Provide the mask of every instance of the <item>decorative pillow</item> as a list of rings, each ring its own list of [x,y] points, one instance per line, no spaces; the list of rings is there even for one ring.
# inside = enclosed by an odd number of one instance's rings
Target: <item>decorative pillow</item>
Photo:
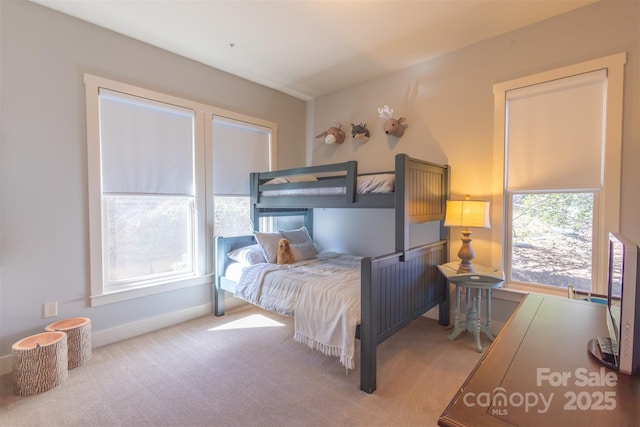
[[[287,183],[289,182],[287,178],[285,177],[277,177],[265,182],[265,185],[276,184],[282,184]]]
[[[275,263],[277,255],[279,240],[284,237],[279,233],[271,233],[253,232],[264,254],[264,257],[268,263]]]
[[[313,182],[318,180],[315,176],[311,175],[292,175],[287,178],[289,183],[306,182]]]
[[[282,177],[277,177],[265,182],[265,185],[272,184],[297,183],[300,182],[310,182],[317,181],[316,177],[312,175],[294,175],[290,176]]]
[[[357,191],[359,194],[374,193],[388,193],[393,192],[394,188],[395,174],[377,174],[375,175],[370,175],[358,176],[357,181]]]
[[[258,244],[256,244],[238,248],[228,253],[228,257],[233,260],[240,263],[252,265],[266,262],[262,249]]]
[[[309,242],[313,242],[311,238],[305,225],[301,228],[292,230],[280,230],[280,234],[290,242],[290,244],[297,244]]]
[[[296,262],[305,260],[316,259],[316,253],[315,248],[313,242],[309,241],[308,242],[295,244],[290,244],[291,251]]]

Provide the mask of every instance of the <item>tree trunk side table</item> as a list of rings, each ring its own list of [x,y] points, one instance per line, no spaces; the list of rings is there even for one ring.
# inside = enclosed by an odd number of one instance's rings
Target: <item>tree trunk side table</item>
[[[59,385],[68,377],[67,336],[64,332],[45,332],[21,339],[12,346],[13,376],[13,382],[14,394],[20,396],[32,396],[49,390]]]
[[[83,317],[77,317],[58,321],[49,325],[44,329],[47,331],[60,331],[67,334],[68,356],[68,369],[71,370],[81,365],[86,361],[90,359],[92,350],[91,343],[91,322],[89,318]]]

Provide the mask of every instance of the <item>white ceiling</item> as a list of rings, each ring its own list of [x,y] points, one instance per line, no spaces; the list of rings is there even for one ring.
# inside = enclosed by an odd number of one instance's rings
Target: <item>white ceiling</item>
[[[306,100],[395,71],[462,47],[511,31],[588,4],[595,0],[451,0],[321,1],[299,0],[295,1],[143,0],[31,0],[37,3],[213,67]]]

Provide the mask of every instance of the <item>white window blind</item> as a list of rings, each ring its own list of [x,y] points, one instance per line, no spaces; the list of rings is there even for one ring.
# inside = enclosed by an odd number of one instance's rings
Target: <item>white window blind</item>
[[[249,195],[249,173],[259,171],[268,171],[270,167],[270,150],[271,130],[263,127],[236,120],[218,116],[214,116],[212,123],[213,164],[213,195]]]
[[[194,195],[194,111],[159,102],[149,100],[100,88],[99,104],[100,112],[100,137],[102,161],[103,193],[142,193],[188,195]]]
[[[606,70],[600,70],[508,91],[506,95],[507,107],[507,189],[523,189],[598,188],[602,185],[604,153],[604,102],[606,91]]]

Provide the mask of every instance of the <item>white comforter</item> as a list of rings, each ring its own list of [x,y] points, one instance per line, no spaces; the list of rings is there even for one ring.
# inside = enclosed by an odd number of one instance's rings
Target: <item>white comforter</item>
[[[235,295],[260,307],[286,315],[294,316],[295,324],[294,339],[328,355],[340,357],[341,363],[348,369],[354,369],[355,339],[356,326],[360,323],[360,257],[330,252],[319,254],[316,260],[304,261],[291,265],[257,264],[245,269],[236,288]]]

